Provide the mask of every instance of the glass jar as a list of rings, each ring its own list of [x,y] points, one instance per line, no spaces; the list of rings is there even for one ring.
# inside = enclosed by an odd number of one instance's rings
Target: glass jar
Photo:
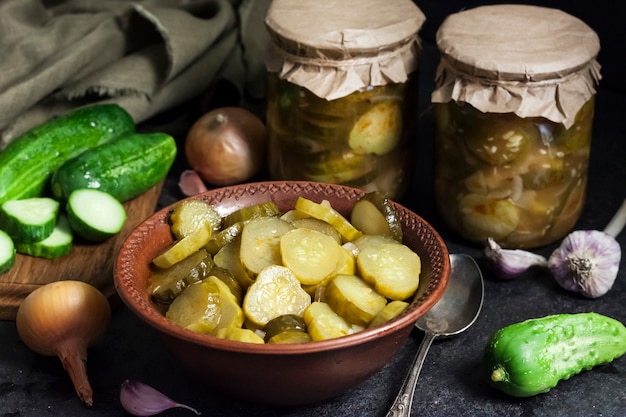
[[[390,11],[384,0],[350,0],[329,6],[328,1],[304,2],[298,0],[274,0],[268,12],[266,23],[273,41],[268,64],[267,124],[269,135],[269,171],[272,179],[306,180],[349,185],[369,191],[383,191],[389,198],[397,199],[404,193],[413,170],[415,125],[413,112],[417,109],[415,77],[420,47],[418,32],[424,20],[423,14],[410,0],[398,2],[396,10]],[[308,15],[307,22],[295,17],[294,11]]]
[[[502,246],[512,248],[533,248],[549,244],[565,236],[575,225],[584,207],[594,110],[594,85],[599,79],[599,66],[595,60],[600,47],[597,35],[581,21],[558,10],[532,6],[482,6],[449,16],[437,32],[437,41],[442,57],[433,94],[436,121],[435,198],[441,218],[464,238],[481,244],[491,237]]]

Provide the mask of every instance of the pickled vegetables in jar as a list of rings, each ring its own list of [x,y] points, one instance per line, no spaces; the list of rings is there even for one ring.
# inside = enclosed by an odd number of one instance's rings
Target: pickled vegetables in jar
[[[534,248],[555,242],[573,229],[582,211],[585,201],[594,112],[595,86],[600,78],[598,61],[599,41],[597,34],[582,21],[557,9],[527,5],[495,5],[477,7],[447,16],[437,32],[437,44],[441,54],[432,100],[435,111],[435,198],[438,211],[446,224],[467,240],[483,244],[490,238],[507,248]]]
[[[268,96],[267,122],[270,140],[270,152],[269,168],[271,177],[277,179],[296,179],[349,185],[369,191],[381,191],[389,196],[398,197],[405,189],[410,176],[412,165],[413,146],[405,128],[408,109],[416,107],[406,105],[413,100],[407,96],[411,91],[410,84],[391,84],[374,87],[370,86],[344,97],[329,101],[321,98],[306,89],[272,77],[269,83],[270,92]]]
[[[590,148],[594,103],[593,97],[580,110],[573,125],[567,128],[543,118],[521,118],[513,114],[485,114],[468,105],[451,102],[436,105],[436,124],[437,128],[435,194],[440,213],[447,223],[464,237],[472,241],[483,242],[490,237],[507,247],[534,247],[554,242],[566,234],[574,227],[584,206]]]
[[[267,124],[269,136],[269,175],[274,180],[302,180],[349,185],[368,191],[380,191],[390,198],[398,199],[405,191],[411,178],[414,156],[415,112],[417,108],[415,81],[421,45],[418,33],[426,17],[411,0],[397,0],[391,9],[385,0],[359,0],[302,2],[298,0],[273,0],[265,21],[272,42],[268,59]],[[304,13],[308,19],[300,19]]]

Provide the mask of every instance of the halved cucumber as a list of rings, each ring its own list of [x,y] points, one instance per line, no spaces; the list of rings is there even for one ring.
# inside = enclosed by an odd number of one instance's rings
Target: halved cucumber
[[[3,274],[9,271],[15,263],[16,258],[16,254],[15,247],[13,241],[9,235],[5,231],[0,230],[0,274]]]
[[[102,191],[94,189],[80,189],[72,192],[69,197],[66,206],[70,228],[77,234],[87,240],[95,242],[101,242],[106,240],[120,232],[124,225],[127,217],[125,210],[121,202],[111,195]]]
[[[40,241],[34,242],[27,242],[15,241],[16,252],[32,256],[50,259],[57,258],[68,254],[71,252],[73,240],[73,234],[66,216],[60,214],[52,233],[46,238]]]
[[[37,197],[18,200],[10,200],[3,203],[0,207],[0,229],[4,230],[14,241],[29,242],[33,242],[40,241],[48,237],[53,231],[56,224],[60,204],[56,200],[45,197]]]

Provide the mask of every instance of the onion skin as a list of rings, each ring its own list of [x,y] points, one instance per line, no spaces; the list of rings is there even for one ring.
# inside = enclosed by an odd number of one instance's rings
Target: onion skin
[[[58,356],[70,377],[80,399],[89,406],[93,405],[93,392],[86,373],[87,348],[95,344],[104,336],[111,319],[111,310],[108,300],[98,289],[84,282],[67,280],[50,283],[38,288],[29,294],[20,305],[16,317],[17,332],[24,344],[36,353],[46,356]]]
[[[265,162],[267,150],[267,129],[261,120],[254,114],[242,108],[236,107],[222,107],[211,111],[202,116],[193,124],[188,133],[185,143],[185,153],[187,161],[192,169],[204,180],[213,185],[222,186],[237,184],[247,181],[259,172]]]

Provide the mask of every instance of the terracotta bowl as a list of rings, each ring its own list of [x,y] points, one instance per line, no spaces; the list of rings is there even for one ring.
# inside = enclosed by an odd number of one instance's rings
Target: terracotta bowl
[[[150,298],[147,289],[150,260],[173,242],[168,219],[172,206],[164,208],[142,223],[131,233],[121,247],[117,261],[114,279],[120,297],[130,310],[157,332],[165,346],[189,373],[205,381],[208,386],[235,398],[254,403],[287,406],[319,403],[339,395],[362,382],[382,368],[405,342],[416,320],[425,313],[441,298],[446,286],[450,270],[449,255],[444,242],[435,230],[419,216],[406,208],[396,205],[404,229],[405,243],[418,253],[422,262],[420,286],[410,305],[401,316],[379,327],[331,340],[298,344],[272,344],[260,345],[225,340],[192,332],[176,325],[165,318]],[[272,200],[283,212],[293,208],[298,195],[319,202],[326,198],[341,214],[348,215],[354,203],[364,192],[360,190],[338,185],[291,181],[254,183],[211,190],[190,198],[205,200],[216,207],[221,214],[225,215],[239,208]]]

